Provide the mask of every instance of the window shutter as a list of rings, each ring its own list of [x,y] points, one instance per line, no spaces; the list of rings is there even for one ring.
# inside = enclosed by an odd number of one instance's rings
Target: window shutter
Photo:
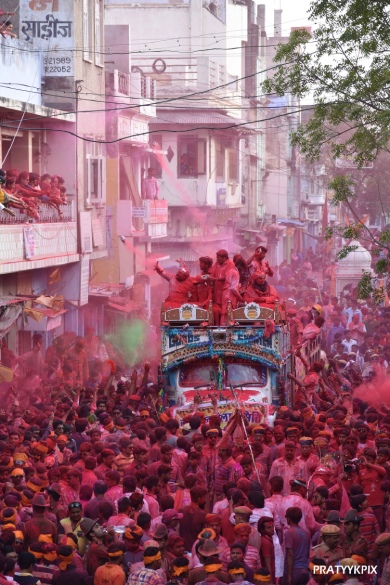
[[[91,56],[90,51],[90,45],[89,22],[89,0],[83,0],[83,48],[84,46],[83,55],[84,60],[90,60]]]
[[[102,66],[102,35],[101,8],[101,4],[100,0],[95,0],[95,45],[94,43],[95,49],[95,65]]]
[[[239,171],[238,167],[239,163],[238,158],[238,151],[233,149],[229,149],[228,151],[229,169],[228,175],[229,179],[229,181],[233,181],[238,183]]]
[[[198,158],[198,166],[197,170],[199,175],[203,175],[206,174],[206,139],[200,138],[199,137],[197,146],[198,146],[197,150]]]

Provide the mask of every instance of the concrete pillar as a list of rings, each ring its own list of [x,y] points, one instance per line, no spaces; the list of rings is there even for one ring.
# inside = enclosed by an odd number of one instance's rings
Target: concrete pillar
[[[280,9],[276,9],[278,10],[274,10],[274,36],[277,37],[281,37],[282,35],[282,10]]]
[[[267,260],[272,268],[274,268],[278,265],[277,252],[278,243],[277,232],[272,230],[267,235],[267,246],[268,250],[267,255]]]
[[[257,24],[259,25],[261,32],[265,31],[265,22],[266,6],[263,4],[261,4],[257,6]]]

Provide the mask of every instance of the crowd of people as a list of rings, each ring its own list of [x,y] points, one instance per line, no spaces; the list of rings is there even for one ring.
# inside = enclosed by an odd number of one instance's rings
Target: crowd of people
[[[62,215],[61,207],[67,205],[65,181],[61,176],[45,174],[41,176],[39,174],[31,172],[19,172],[15,169],[11,169],[6,171],[0,170],[0,210],[15,216],[12,208],[18,209],[28,217],[35,220],[40,221],[39,210],[41,204],[46,204],[56,209],[60,218]]]
[[[354,290],[346,290],[341,298],[328,296],[289,275],[282,285],[289,294],[284,296],[291,334],[291,344],[306,373],[304,377],[291,373],[293,404],[278,407],[273,424],[246,424],[245,433],[225,431],[217,407],[217,396],[213,395],[214,414],[206,418],[196,398],[182,428],[175,416],[175,406],[164,405],[150,363],[132,371],[101,354],[101,342],[89,327],[84,338],[61,336],[44,352],[41,335],[34,335],[32,351],[17,358],[3,343],[1,363],[24,373],[0,385],[3,398],[0,423],[0,584],[41,585],[166,585],[219,585],[224,583],[296,585],[336,583],[390,584],[390,408],[384,403],[370,403],[371,396],[386,377],[390,353],[388,308],[375,306],[370,300],[358,303]],[[232,287],[243,300],[260,273],[271,280],[275,275],[265,259],[266,250],[259,248],[251,259],[229,259],[226,251],[219,250],[215,265],[210,258],[200,258],[201,277],[190,277],[184,263],[175,276],[155,268],[171,284],[167,303],[181,303],[180,294],[199,303],[219,302],[221,319],[226,298],[233,301]],[[321,338],[321,360],[309,364],[301,351],[307,340]],[[349,574],[354,570],[362,572],[359,577]],[[34,392],[30,383],[35,378]]]

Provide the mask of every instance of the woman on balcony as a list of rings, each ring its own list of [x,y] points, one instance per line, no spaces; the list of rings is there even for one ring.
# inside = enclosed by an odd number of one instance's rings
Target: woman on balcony
[[[61,201],[60,198],[53,200],[51,193],[51,184],[49,183],[41,182],[41,186],[39,185],[40,177],[38,174],[34,173],[21,172],[17,179],[17,189],[18,193],[30,207],[35,209],[39,206],[39,202],[48,204],[50,206],[56,208],[61,218],[62,214],[58,206],[58,201]],[[36,210],[36,215],[35,219],[39,219],[39,216]],[[45,175],[41,178],[48,177],[50,180],[50,175]],[[41,189],[42,183],[46,188]]]
[[[19,193],[16,184],[16,177],[12,175],[8,175],[3,189],[7,196],[9,200],[9,206],[12,207],[26,210],[27,214],[32,218],[39,219],[39,216],[35,206],[22,198]]]
[[[23,207],[22,202],[15,196],[6,192],[3,187],[6,183],[6,177],[4,171],[0,171],[0,206],[1,204],[0,210],[5,210],[9,214],[14,216],[15,214],[8,208],[12,206],[15,207]]]

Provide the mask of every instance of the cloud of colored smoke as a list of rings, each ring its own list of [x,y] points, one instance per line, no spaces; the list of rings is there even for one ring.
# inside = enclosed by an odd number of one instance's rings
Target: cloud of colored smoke
[[[146,322],[141,319],[136,319],[124,323],[115,334],[107,335],[109,342],[119,349],[127,363],[131,366],[133,366],[145,361],[153,361],[157,358],[158,350],[157,337],[153,328]]]
[[[379,371],[371,383],[363,384],[354,390],[354,397],[359,398],[377,408],[381,406],[382,402],[388,402],[388,398],[390,395],[390,377]]]

